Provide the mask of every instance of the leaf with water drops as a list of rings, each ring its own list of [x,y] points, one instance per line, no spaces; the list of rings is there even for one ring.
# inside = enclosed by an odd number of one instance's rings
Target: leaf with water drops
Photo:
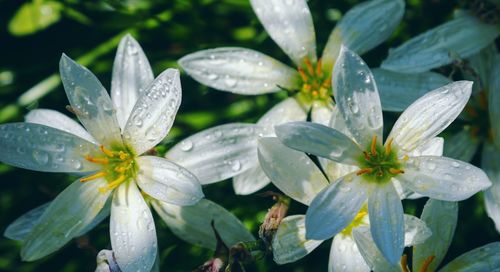
[[[442,272],[465,271],[497,271],[500,266],[500,242],[494,242],[472,250],[461,255],[449,263],[439,271]]]
[[[355,271],[364,272],[370,270],[359,250],[352,236],[339,233],[333,239],[330,251],[329,259],[329,263],[328,272],[346,272]]]

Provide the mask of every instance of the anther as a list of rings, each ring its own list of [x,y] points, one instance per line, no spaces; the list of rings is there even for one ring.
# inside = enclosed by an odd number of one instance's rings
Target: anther
[[[404,170],[400,169],[390,168],[389,171],[390,173],[395,175],[398,174],[404,174],[405,172]]]
[[[324,76],[323,75],[322,70],[322,61],[320,58],[317,62],[316,67],[316,75],[320,77]]]
[[[369,173],[367,174],[369,174],[373,172],[373,168],[365,168],[361,169],[355,173],[359,176],[365,174]]]
[[[106,173],[104,172],[98,172],[94,174],[86,177],[80,178],[80,182],[86,182],[92,180],[93,180],[106,176]]]
[[[405,254],[403,254],[400,261],[402,270],[404,272],[409,272],[407,264],[407,255]]]
[[[327,78],[322,82],[322,86],[326,88],[329,88],[331,85],[331,76],[330,76]]]
[[[376,156],[377,155],[376,146],[377,141],[377,137],[375,134],[372,139],[371,146],[371,152],[372,156]]]
[[[311,62],[308,58],[305,58],[304,62],[305,62],[306,67],[308,71],[309,75],[313,75],[314,74],[314,70],[313,66]]]
[[[109,162],[108,158],[95,158],[88,155],[86,155],[85,158],[88,161],[93,163],[102,164],[108,164]]]
[[[368,152],[364,151],[363,152],[363,153],[365,160],[370,161],[370,156]]]
[[[311,89],[311,85],[307,84],[304,84],[303,87],[303,89],[305,92],[309,92]]]
[[[387,156],[391,153],[393,138],[389,138],[387,142],[386,141],[385,150],[385,155]]]
[[[315,90],[313,91],[312,92],[313,97],[314,96],[318,96],[319,94],[319,92]]]
[[[111,182],[106,186],[104,187],[100,187],[99,190],[102,193],[104,193],[110,190],[112,190],[119,186],[122,182],[126,180],[126,176],[124,175],[120,175],[118,178]]]
[[[120,160],[124,160],[128,158],[129,156],[130,155],[122,151],[119,151],[118,155],[119,155]]]
[[[107,156],[111,158],[115,157],[114,156],[113,152],[107,149],[102,145],[99,146],[99,147],[101,151],[102,152]]]
[[[407,161],[409,160],[409,156],[408,155],[404,155],[402,159],[402,160],[406,162]]]
[[[304,71],[300,66],[298,69],[299,75],[300,75],[303,82],[307,82],[308,78]]]
[[[435,258],[435,257],[436,256],[432,255],[428,257],[427,257],[424,262],[419,271],[420,272],[427,272],[428,269],[430,265]]]

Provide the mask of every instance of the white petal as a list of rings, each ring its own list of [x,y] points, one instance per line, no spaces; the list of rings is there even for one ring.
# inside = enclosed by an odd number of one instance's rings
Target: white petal
[[[0,161],[14,166],[32,170],[50,172],[87,172],[99,169],[98,165],[89,162],[84,159],[85,155],[93,154],[98,151],[97,147],[93,144],[76,136],[63,131],[42,125],[29,123],[12,123],[8,124],[0,125]]]
[[[207,129],[191,136],[176,145],[167,152],[166,158],[186,168],[190,171],[197,177],[201,184],[207,184],[221,181],[242,173],[258,165],[257,152],[257,138],[262,132],[262,127],[251,124],[233,123]]]
[[[437,89],[428,93],[416,101],[407,109],[403,112],[394,125],[388,138],[393,138],[395,144],[408,153],[423,143],[436,136],[446,128],[460,113],[466,104],[470,96],[471,92],[472,82],[468,81],[458,81]]]
[[[233,178],[233,188],[236,194],[241,195],[246,195],[254,193],[268,185],[270,181],[266,174],[265,174],[260,166],[255,167],[250,169],[234,177]]]
[[[422,96],[431,91],[437,88],[445,85],[451,83],[450,79],[440,74],[432,72],[413,73],[411,74],[399,73],[388,70],[378,68],[372,70],[379,92],[383,110],[399,112],[403,111],[415,101]]]
[[[190,243],[211,249],[215,249],[216,243],[214,232],[210,226],[213,220],[216,228],[225,244],[230,247],[242,241],[254,241],[255,239],[240,221],[231,213],[222,207],[206,199],[202,199],[193,206],[178,206],[159,201],[152,201],[151,203],[159,215],[166,223],[172,232],[180,238]]]
[[[275,186],[288,196],[306,205],[308,205],[319,192],[329,184],[321,171],[308,156],[303,153],[288,148],[282,144],[275,138],[261,138],[259,141],[259,161],[262,168],[271,180]]]
[[[479,139],[472,138],[471,131],[464,129],[455,134],[448,138],[446,140],[444,147],[444,155],[456,159],[467,162],[471,160],[478,148],[479,144]]]
[[[500,148],[500,108],[498,105],[500,105],[500,77],[499,79],[500,71],[500,54],[497,54],[494,59],[494,65],[491,73],[489,90],[488,94],[489,114],[490,120],[494,120],[490,122],[491,125],[492,135],[495,145]]]
[[[174,121],[176,114],[181,102],[181,98],[182,94],[179,73],[177,69],[167,69],[154,80],[140,96],[132,111],[124,129],[124,142],[133,147],[136,154],[141,154],[152,148],[162,140],[168,133]]]
[[[335,236],[333,240],[330,252],[329,259],[329,263],[328,272],[369,272],[370,269],[365,261],[358,248],[352,236],[345,235],[341,233]]]
[[[436,156],[422,156],[418,157],[411,157],[403,167],[406,173],[396,176],[402,185],[415,192],[432,198],[449,201],[459,201],[468,198],[474,194],[491,186],[491,183],[485,173],[480,169],[474,166],[464,162],[444,157]]]
[[[97,144],[96,140],[79,124],[75,121],[67,116],[57,111],[46,109],[36,109],[30,111],[25,117],[25,122],[39,124],[51,127],[70,133],[95,144]]]
[[[375,243],[387,261],[394,265],[398,263],[403,252],[404,246],[404,226],[403,207],[400,199],[391,182],[378,186],[370,195],[368,199],[368,204],[371,234]]]
[[[498,162],[500,161],[500,150],[489,143],[485,143],[483,150],[481,164],[482,168],[486,173],[492,182],[492,186],[485,191],[484,196],[486,211],[489,217],[494,221],[496,229],[500,234],[500,166]]]
[[[466,58],[479,51],[493,41],[500,34],[500,29],[496,26],[483,23],[472,15],[464,15],[438,26],[411,39],[397,48],[389,51],[389,56],[382,64],[382,68],[405,73],[416,73],[425,71],[448,64],[458,58]]]
[[[92,136],[100,143],[107,146],[122,144],[120,127],[119,127],[114,107],[109,95],[96,77],[86,68],[82,66],[63,54],[59,62],[61,80],[63,84],[69,101],[78,118]]]
[[[497,271],[500,266],[500,242],[494,242],[484,246],[474,249],[461,255],[448,264],[439,271],[443,272],[464,271],[464,272],[483,271]]]
[[[322,240],[307,240],[305,237],[306,233],[305,224],[305,215],[294,215],[285,217],[281,222],[277,231],[272,241],[273,255],[274,261],[278,264],[284,264],[294,262],[302,258],[311,252],[323,242]]]
[[[404,13],[405,3],[401,0],[373,0],[364,2],[355,6],[344,15],[338,23],[335,29],[331,33],[324,50],[322,60],[328,62],[332,62],[329,71],[333,66],[333,62],[336,58],[341,44],[345,45],[353,51],[360,55],[375,47],[384,41],[389,37],[400,22]]]
[[[38,223],[40,219],[43,214],[47,209],[51,202],[49,202],[27,212],[18,218],[8,226],[4,233],[4,236],[10,239],[21,241],[25,240],[26,237]]]
[[[141,94],[149,84],[153,81],[154,77],[150,64],[141,47],[137,41],[128,33],[119,43],[113,66],[113,72],[111,86],[111,98],[116,108],[119,125],[123,129],[134,106]]]
[[[99,179],[84,183],[77,180],[74,182],[56,197],[47,208],[35,226],[25,239],[21,253],[22,259],[26,261],[31,261],[39,259],[59,249],[70,240],[81,233],[81,231],[91,224],[104,206],[109,195],[109,191],[104,193],[99,192],[99,188],[106,185],[105,179]]]
[[[413,246],[421,244],[427,240],[432,234],[432,231],[429,229],[424,221],[414,216],[410,215],[404,214],[404,242],[405,246]]]
[[[443,154],[444,140],[442,137],[435,137],[422,144],[418,147],[412,150],[408,155],[411,156],[442,156]]]
[[[312,122],[321,124],[327,126],[329,125],[331,117],[332,117],[333,106],[331,105],[326,105],[322,102],[313,102],[311,113],[311,120]]]
[[[278,0],[251,0],[250,2],[257,16],[270,36],[297,65],[301,65],[304,58],[309,58],[312,62],[316,61],[316,51],[315,32],[310,11],[305,0],[290,0],[286,1]]]
[[[116,272],[121,271],[120,268],[117,263],[112,250],[101,250],[97,255],[96,260],[97,266],[95,272]]]
[[[339,57],[335,65],[332,77],[332,88],[335,90],[334,95],[339,111],[352,135],[362,147],[371,143],[373,136],[377,136],[379,141],[382,142],[382,134],[383,122],[381,105],[378,93],[377,87],[374,81],[373,76],[368,67],[360,57],[346,47],[342,47]]]
[[[435,258],[430,264],[427,271],[435,271],[445,256],[453,238],[458,216],[458,204],[455,202],[451,202],[429,199],[425,205],[421,217],[421,221],[422,219],[433,234],[423,243],[413,248],[413,271],[420,271],[421,267],[426,259],[430,256],[434,256]]]
[[[359,211],[364,202],[366,201],[369,188],[366,183],[365,185],[362,179],[354,173],[352,173],[339,179],[321,191],[311,203],[306,215],[306,237],[312,239],[327,239],[335,235],[349,225]]]
[[[119,265],[121,270],[125,272],[134,271],[150,271],[154,264],[157,252],[157,242],[155,226],[153,218],[148,206],[134,182],[130,181],[121,185],[115,190],[112,203],[110,222],[110,230],[111,244],[115,254],[116,260]]]
[[[276,133],[280,141],[287,146],[294,149],[339,162],[348,164],[357,165],[357,159],[362,153],[358,146],[350,138],[338,131],[326,126],[315,123],[307,122],[291,122],[275,127]]]
[[[279,91],[281,88],[292,89],[298,88],[298,72],[277,60],[259,52],[249,49],[233,47],[224,47],[199,51],[185,56],[179,60],[179,65],[193,78],[203,84],[216,89],[244,95],[254,95]]]
[[[353,229],[352,235],[359,250],[363,258],[372,271],[377,272],[401,272],[401,268],[400,265],[393,265],[388,262],[383,256],[375,244],[371,235],[370,230],[368,226],[364,226]]]
[[[283,124],[288,122],[297,121],[306,121],[307,115],[303,108],[300,106],[296,99],[292,98],[287,98],[273,107],[260,118],[257,124],[262,126],[264,129],[263,135],[268,136],[275,136],[274,126]]]
[[[196,177],[186,169],[174,163],[162,158],[151,156],[141,156],[136,159],[139,169],[136,179],[137,183],[142,190],[149,195],[161,201],[177,205],[193,205],[203,197],[203,193],[200,185]]]

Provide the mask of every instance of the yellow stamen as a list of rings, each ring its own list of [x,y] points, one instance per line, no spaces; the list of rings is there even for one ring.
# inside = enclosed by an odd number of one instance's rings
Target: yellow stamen
[[[362,175],[368,173],[368,174],[373,172],[373,168],[365,168],[361,169],[355,173],[359,176],[360,175]]]
[[[124,167],[122,166],[118,166],[115,168],[114,169],[116,172],[123,173],[128,170],[132,167],[132,163],[128,163],[130,164],[126,164],[128,165]]]
[[[408,155],[404,155],[402,159],[402,160],[406,162],[407,161],[409,160],[409,156]]]
[[[312,90],[312,95],[314,96],[318,96],[319,95],[318,91],[314,90],[313,92]]]
[[[370,156],[368,152],[364,151],[363,152],[364,157],[368,162],[370,160]]]
[[[87,161],[94,163],[101,164],[108,164],[109,162],[108,158],[96,158],[89,156],[91,155],[86,155],[85,158]]]
[[[329,88],[331,85],[331,76],[330,76],[327,78],[322,82],[322,86],[326,88]]]
[[[405,272],[409,272],[409,270],[407,264],[407,255],[405,254],[403,254],[401,258],[401,262],[400,260],[402,271]]]
[[[389,171],[390,173],[395,175],[398,174],[403,174],[405,173],[404,170],[400,169],[390,168]]]
[[[299,75],[300,75],[303,82],[305,82],[309,79],[308,78],[303,69],[299,67],[298,69]]]
[[[319,59],[316,65],[316,74],[317,76],[322,77],[323,73],[322,75],[322,61],[323,60]]]
[[[129,156],[129,154],[122,151],[119,151],[118,155],[119,155],[120,160],[124,160],[128,158]]]
[[[304,84],[303,86],[303,90],[307,92],[309,92],[311,89],[311,85],[307,84]]]
[[[435,258],[434,254],[433,256],[432,254],[431,256],[427,257],[419,271],[420,272],[427,272],[428,269],[431,263]]]
[[[372,139],[371,146],[371,152],[372,156],[376,156],[377,155],[376,146],[377,137],[375,134]]]
[[[360,220],[365,216],[369,213],[368,212],[363,210],[359,211],[358,213],[353,220],[354,221]]]
[[[126,180],[126,176],[124,175],[120,175],[118,178],[111,182],[106,186],[104,187],[100,187],[99,190],[102,193],[104,193],[110,190],[112,190],[114,189],[124,181]]]
[[[106,173],[104,172],[98,172],[94,174],[86,177],[80,178],[80,182],[86,182],[92,180],[93,180],[106,176]]]
[[[114,156],[113,152],[107,149],[102,145],[99,146],[101,147],[99,147],[102,152],[107,156],[113,158]]]
[[[314,74],[314,70],[313,66],[311,62],[307,57],[305,60],[306,61],[304,61],[309,74],[309,75],[313,75]]]
[[[390,154],[391,153],[393,138],[389,138],[387,142],[386,143],[385,150],[385,154],[386,156]]]

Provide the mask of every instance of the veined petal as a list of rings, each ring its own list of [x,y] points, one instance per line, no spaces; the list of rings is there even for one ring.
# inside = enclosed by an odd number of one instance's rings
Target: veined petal
[[[242,173],[258,165],[257,152],[257,140],[262,131],[262,127],[252,124],[233,123],[210,128],[186,138],[167,152],[166,158],[186,168],[190,171],[197,177],[201,184],[207,184],[221,181]]]
[[[185,56],[179,60],[179,65],[193,78],[203,84],[216,89],[244,95],[254,95],[279,91],[281,88],[292,89],[298,88],[298,72],[277,60],[259,52],[249,49],[233,47],[218,48],[203,50]]]
[[[404,246],[404,226],[403,207],[400,198],[391,182],[378,185],[374,191],[370,195],[368,199],[368,206],[370,222],[370,228],[371,234],[375,243],[387,261],[392,264],[396,265],[399,261],[403,252]]]
[[[85,160],[83,156],[99,152],[97,146],[72,134],[50,127],[42,125],[30,123],[10,123],[8,124],[0,125],[0,161],[14,166],[32,170],[48,172],[87,172],[97,170],[98,166]]]
[[[110,97],[98,79],[86,68],[82,66],[63,54],[59,63],[61,80],[72,108],[80,121],[91,135],[102,145],[110,146],[122,143],[120,129],[113,104]]]
[[[303,108],[300,106],[296,99],[292,98],[288,98],[277,104],[262,116],[257,123],[258,125],[262,126],[264,130],[263,134],[270,137],[275,135],[274,127],[288,122],[297,121],[306,121],[307,115]]]
[[[412,215],[404,214],[404,242],[405,246],[413,246],[421,244],[427,240],[432,235],[432,231],[427,227],[426,223],[422,220]]]
[[[483,149],[481,164],[482,169],[486,172],[492,183],[492,186],[485,191],[484,196],[486,211],[489,217],[494,221],[496,229],[500,234],[500,167],[498,163],[500,160],[500,150],[491,144],[489,143],[485,143]]]
[[[306,214],[306,238],[322,240],[327,239],[335,235],[349,225],[359,211],[364,202],[366,201],[369,189],[368,185],[364,183],[362,179],[354,173],[352,173],[339,179],[325,188],[314,198],[309,207]]]
[[[182,96],[180,79],[178,70],[174,69],[167,69],[154,80],[141,95],[131,112],[123,133],[125,143],[133,147],[136,154],[141,154],[152,148],[162,140],[168,133],[174,121],[178,109],[180,105]]]
[[[178,206],[159,201],[152,201],[151,203],[155,210],[166,223],[172,232],[180,238],[190,243],[211,249],[215,249],[216,243],[214,232],[210,226],[213,220],[215,228],[216,228],[225,244],[230,247],[242,241],[254,241],[255,239],[240,221],[231,213],[222,207],[206,199],[202,199],[193,206]]]
[[[500,107],[497,105],[500,105],[500,79],[498,75],[500,75],[500,54],[496,54],[490,78],[490,83],[488,95],[489,111],[490,122],[492,133],[493,140],[498,149],[500,147]]]
[[[334,237],[331,248],[329,258],[329,264],[328,271],[331,272],[369,272],[370,269],[365,261],[358,248],[352,236],[346,235],[339,233]]]
[[[312,105],[311,114],[311,120],[312,122],[321,124],[327,126],[329,125],[331,117],[332,117],[333,105],[326,105],[324,104],[326,103],[314,101]]]
[[[442,137],[435,137],[422,144],[418,147],[412,150],[412,151],[407,155],[416,157],[417,156],[442,156],[443,154],[444,140]]]
[[[404,166],[403,166],[405,173],[401,174],[396,177],[402,185],[415,192],[436,199],[450,201],[458,201],[466,199],[474,194],[491,186],[491,183],[485,173],[480,169],[474,166],[464,162],[444,157],[436,156],[422,156],[418,157],[410,157]]]
[[[109,192],[100,193],[98,189],[107,184],[103,178],[89,182],[83,183],[78,180],[74,182],[56,197],[46,209],[36,225],[26,237],[21,252],[22,259],[26,261],[31,261],[39,259],[57,250],[77,235],[81,234],[81,231],[91,224],[104,206],[109,196]]]
[[[118,47],[113,66],[113,70],[111,86],[111,98],[116,108],[116,113],[119,124],[123,132],[123,129],[133,108],[141,94],[149,84],[153,81],[154,77],[150,64],[141,47],[137,41],[129,34],[121,39]]]
[[[446,140],[444,147],[444,155],[456,159],[467,162],[471,160],[478,148],[479,144],[479,140],[472,138],[471,131],[465,130],[461,130],[461,131],[453,135]]]
[[[331,64],[323,67],[331,69],[340,49],[341,44],[345,45],[353,51],[360,55],[375,47],[384,41],[389,37],[400,22],[404,13],[405,3],[401,0],[374,0],[364,2],[355,6],[344,15],[330,35],[322,57],[323,62],[330,62]]]
[[[338,162],[355,165],[357,164],[357,159],[362,153],[358,146],[350,138],[338,131],[326,126],[320,124],[308,122],[291,122],[282,125],[276,126],[275,129],[277,136],[282,143],[291,148],[318,156],[330,159]]]
[[[294,62],[297,65],[301,65],[304,58],[309,58],[311,62],[316,62],[316,51],[315,32],[310,11],[305,0],[291,0],[287,1],[275,0],[250,0],[252,7],[267,32],[271,37]]]
[[[308,240],[305,238],[306,234],[305,223],[305,215],[294,215],[292,216],[287,216],[282,220],[276,233],[272,240],[273,256],[274,261],[278,264],[284,264],[294,262],[302,258],[311,252],[324,241],[320,240]]]
[[[34,123],[51,127],[64,131],[77,136],[92,143],[97,144],[96,140],[79,124],[75,121],[67,116],[57,111],[46,109],[36,109],[30,111],[25,117],[25,122]]]
[[[363,258],[372,271],[379,272],[401,272],[401,268],[399,264],[397,265],[393,265],[388,262],[377,247],[371,235],[370,230],[368,226],[364,226],[353,229],[352,234],[358,249]]]
[[[430,264],[427,271],[435,271],[445,256],[453,238],[458,216],[458,203],[429,199],[425,205],[420,219],[423,220],[432,233],[430,237],[423,243],[414,247],[413,248],[413,267],[412,271],[419,271],[427,258],[434,255],[434,259]]]
[[[273,184],[288,196],[306,205],[308,205],[319,192],[328,185],[328,181],[320,170],[308,156],[303,153],[288,148],[279,142],[278,138],[261,138],[259,141],[258,154],[260,164],[263,170],[271,180]]]
[[[498,254],[500,251],[500,242],[494,242],[484,246],[474,249],[461,255],[448,264],[439,271],[442,272],[465,271],[493,271],[498,270],[498,267],[500,267],[500,254]]]
[[[387,59],[382,62],[382,68],[395,71],[407,73],[416,73],[425,71],[448,64],[457,58],[466,58],[479,51],[493,41],[500,34],[500,27],[484,23],[474,16],[463,14],[463,15],[436,27],[413,38],[396,48],[389,51],[389,55]]]
[[[262,168],[258,165],[240,174],[233,177],[233,188],[236,194],[241,195],[246,195],[251,194],[263,188],[268,185],[270,181],[266,174],[263,172]]]
[[[440,74],[433,72],[414,73],[410,74],[400,73],[388,70],[378,68],[372,70],[378,88],[383,110],[388,111],[401,112],[403,111],[419,98],[428,92],[452,82],[450,79]]]
[[[40,219],[43,214],[47,209],[52,202],[49,202],[27,212],[18,218],[8,226],[4,233],[4,236],[10,239],[21,241],[25,240],[26,237],[38,223]]]
[[[157,242],[155,226],[151,212],[143,197],[134,182],[128,182],[121,185],[115,190],[112,203],[110,222],[110,230],[111,244],[115,254],[116,260],[119,265],[121,270],[125,272],[134,271],[150,271],[154,264],[157,252]]]
[[[151,156],[141,156],[136,159],[139,169],[136,179],[138,186],[147,194],[161,201],[177,205],[193,205],[204,196],[200,185],[196,177],[186,169],[178,165],[163,158]]]
[[[388,138],[392,138],[395,144],[408,153],[423,143],[436,136],[455,120],[466,104],[470,96],[472,87],[472,82],[468,81],[457,81],[437,89],[428,93],[416,101],[402,113],[394,125]]]
[[[382,135],[383,121],[381,105],[376,84],[375,84],[372,73],[364,61],[357,55],[346,47],[342,47],[339,57],[334,68],[332,78],[332,88],[335,90],[334,95],[339,111],[352,135],[360,145],[364,147],[370,144],[374,136],[377,136],[378,141],[382,142]]]

